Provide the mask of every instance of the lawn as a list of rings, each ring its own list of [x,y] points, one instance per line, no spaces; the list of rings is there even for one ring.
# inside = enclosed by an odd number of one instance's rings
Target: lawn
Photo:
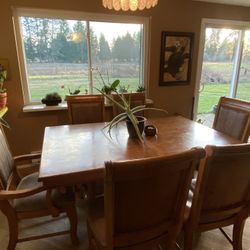
[[[81,93],[85,93],[86,89],[88,92],[88,78],[80,75],[64,75],[52,76],[46,75],[48,76],[37,76],[33,77],[33,76],[29,77],[29,82],[31,97],[31,99],[36,100],[41,100],[47,93],[54,92],[58,92],[62,97],[69,93],[69,87],[72,92],[75,88],[76,89],[80,88]],[[135,78],[125,78],[119,77],[122,86],[123,86],[131,92],[135,92],[138,86],[138,80]],[[103,84],[95,79],[94,80],[94,87],[98,88],[102,88]],[[110,82],[114,81],[115,79],[110,78],[109,81]],[[98,92],[97,90],[94,90],[94,94]],[[60,87],[64,85],[64,88]]]
[[[39,101],[48,93],[54,92],[58,92],[60,95],[64,96],[69,93],[68,88],[72,91],[80,88],[81,93],[85,93],[90,89],[88,88],[89,82],[89,68],[88,64],[70,63],[31,63],[27,65],[28,73],[29,78],[28,78],[30,90],[31,99]],[[130,91],[134,91],[137,89],[139,82],[139,72],[138,63],[114,63],[116,64],[101,65],[97,65],[101,72],[102,72],[102,76],[106,84],[115,80],[118,79],[121,81],[121,85]],[[92,74],[93,79],[94,87],[98,88],[102,88],[103,84],[99,75],[98,71],[93,71]],[[109,79],[108,80],[108,75],[114,77]],[[94,89],[94,94],[98,91]],[[65,88],[61,88],[62,85]]]
[[[36,63],[28,64],[29,82],[31,99],[39,101],[48,93],[53,92],[58,92],[63,97],[67,94],[69,94],[68,87],[73,91],[80,88],[82,94],[87,92],[89,80],[88,77],[88,64],[66,64]],[[220,96],[229,96],[230,88],[230,82],[232,70],[232,63],[215,63],[205,62],[203,65],[201,82],[204,84],[204,89],[200,93],[198,109],[199,114],[211,113],[214,105],[218,103]],[[138,65],[125,63],[123,64],[115,64],[110,67],[110,71],[114,77],[108,80],[111,82],[118,78],[121,82],[121,85],[125,87],[130,92],[137,90],[139,78],[138,79],[139,72]],[[243,64],[240,76],[240,82],[237,93],[237,98],[246,100],[250,100],[250,69],[246,71],[250,66]],[[94,87],[102,88],[103,84],[102,84],[99,76],[95,73],[93,76]],[[105,72],[103,76],[106,83],[108,82],[107,75]],[[66,87],[61,88],[62,84]],[[97,93],[96,89],[93,93]]]
[[[36,100],[41,100],[47,93],[52,92],[58,92],[62,96],[69,94],[68,87],[72,90],[80,87],[81,93],[85,93],[85,90],[88,90],[88,78],[80,75],[65,75],[61,76],[33,76],[29,78],[31,97]],[[200,93],[198,109],[198,114],[209,113],[212,111],[214,105],[218,103],[219,98],[222,96],[229,96],[230,86],[229,84],[205,84],[202,92]],[[238,93],[237,98],[248,100],[250,100],[250,83],[241,83],[238,88]],[[121,84],[127,87],[129,91],[136,91],[138,83],[136,78],[118,78],[121,80]],[[100,88],[103,86],[95,79],[94,79],[95,83],[95,87]],[[66,88],[60,88],[63,84]],[[111,83],[114,79],[110,79]],[[94,93],[97,93],[96,89]]]
[[[229,96],[230,86],[229,84],[205,84],[204,87],[203,91],[200,93],[198,109],[198,114],[206,113],[210,113],[212,110],[214,105],[218,103],[219,98],[222,96]],[[237,94],[237,98],[246,100],[250,101],[250,83],[240,83],[238,89]]]

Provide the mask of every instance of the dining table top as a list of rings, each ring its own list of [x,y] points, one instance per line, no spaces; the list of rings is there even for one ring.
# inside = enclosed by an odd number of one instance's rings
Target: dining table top
[[[223,145],[240,143],[238,140],[191,120],[185,118],[181,116],[169,116],[162,118],[154,118],[146,120],[146,124],[154,125],[157,129],[157,136],[149,136],[143,135],[143,142],[129,137],[125,123],[121,123],[111,131],[111,138],[107,133],[107,129],[104,127],[106,123],[94,123],[75,125],[65,125],[49,127],[45,128],[40,169],[38,180],[43,182],[44,186],[51,187],[85,182],[103,178],[104,166],[104,161],[120,161],[138,159],[175,154],[189,149],[193,147],[204,147],[207,145]]]

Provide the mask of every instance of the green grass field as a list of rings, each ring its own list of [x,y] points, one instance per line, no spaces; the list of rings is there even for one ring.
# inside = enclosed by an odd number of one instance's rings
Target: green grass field
[[[199,114],[205,113],[209,113],[211,112],[214,105],[218,103],[220,96],[229,96],[230,89],[230,85],[228,84],[205,84],[203,90],[200,94],[199,100],[198,111]],[[237,98],[246,100],[250,101],[250,83],[240,83],[238,87],[237,96]]]
[[[32,99],[41,100],[47,93],[54,92],[58,92],[63,98],[68,92],[68,86],[72,90],[80,87],[81,93],[85,93],[85,89],[88,89],[88,77],[76,76],[68,75],[69,76],[62,75],[64,76],[33,76],[29,78],[29,83],[31,95]],[[218,103],[220,96],[229,96],[230,86],[229,84],[205,84],[203,90],[200,94],[199,100],[198,111],[199,114],[207,113],[211,112],[214,105]],[[250,83],[239,84],[237,98],[246,100],[250,100]],[[128,91],[136,91],[138,84],[136,78],[120,78],[122,85],[128,87],[129,85]],[[100,88],[103,86],[99,82],[95,80],[95,87]],[[66,88],[60,88],[63,84]],[[114,79],[110,79],[111,83]],[[94,92],[97,93],[96,89]]]
[[[36,100],[40,100],[48,93],[57,92],[63,97],[69,93],[68,89],[69,87],[71,91],[80,87],[81,93],[85,93],[85,90],[88,90],[88,78],[80,75],[65,75],[61,76],[60,75],[56,76],[33,76],[29,77],[29,82],[31,97],[31,99]],[[135,92],[138,86],[138,80],[135,78],[125,78],[119,77],[120,83],[121,81],[121,86],[125,86],[126,90],[127,88],[129,92]],[[94,79],[94,87],[101,89],[103,85],[99,80]],[[117,79],[114,79],[110,78],[109,83]],[[94,93],[98,93],[98,91],[94,89]],[[62,85],[65,88],[61,88]]]
[[[63,97],[69,93],[68,88],[69,88],[73,91],[80,88],[81,93],[85,93],[88,88],[88,65],[80,64],[54,64],[46,63],[42,64],[40,63],[34,64],[35,63],[29,65],[29,82],[31,99],[39,101],[48,93],[57,92]],[[203,114],[210,113],[212,110],[214,105],[218,103],[220,96],[229,96],[230,88],[230,83],[232,72],[232,63],[222,62],[215,63],[207,62],[203,62],[202,77],[201,81],[204,83],[204,89],[200,93],[198,109],[198,114]],[[112,67],[115,73],[115,78],[109,80],[110,83],[116,79],[120,79],[121,83],[129,92],[136,91],[138,84],[138,80],[137,76],[139,72],[135,65],[125,64],[120,65],[114,64]],[[250,64],[243,64],[240,76],[240,83],[237,92],[237,98],[238,98],[250,101]],[[102,88],[103,85],[98,74],[93,74],[94,87],[98,88]],[[103,75],[106,84],[108,82],[106,74]],[[60,86],[65,85],[64,89]],[[96,89],[93,93],[97,93]]]

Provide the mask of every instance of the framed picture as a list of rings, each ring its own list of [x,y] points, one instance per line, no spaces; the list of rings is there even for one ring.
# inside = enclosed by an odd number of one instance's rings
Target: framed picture
[[[180,32],[169,32],[163,31],[162,34],[161,48],[160,69],[160,76],[159,85],[163,86],[180,85],[187,85],[190,81],[191,72],[192,52],[194,33]]]

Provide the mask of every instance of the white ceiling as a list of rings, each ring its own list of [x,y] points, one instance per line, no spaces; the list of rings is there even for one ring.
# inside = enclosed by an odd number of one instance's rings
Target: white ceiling
[[[193,0],[196,1],[209,2],[213,3],[228,4],[232,5],[245,6],[250,7],[250,0]]]

